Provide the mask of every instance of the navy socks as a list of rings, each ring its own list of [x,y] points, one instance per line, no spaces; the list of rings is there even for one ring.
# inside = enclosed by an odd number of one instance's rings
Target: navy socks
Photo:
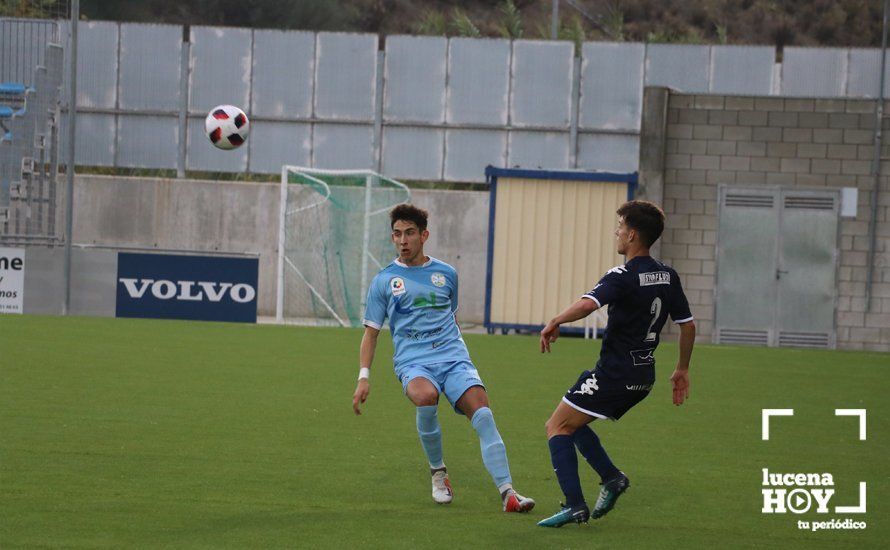
[[[557,435],[549,439],[548,443],[550,450],[552,464],[560,487],[566,498],[566,505],[572,507],[580,505],[585,503],[578,472],[578,462],[573,437],[568,435]]]
[[[588,426],[582,426],[576,430],[573,436],[575,445],[590,465],[599,475],[604,483],[618,476],[620,472],[611,461],[601,444],[599,439],[595,432]]]

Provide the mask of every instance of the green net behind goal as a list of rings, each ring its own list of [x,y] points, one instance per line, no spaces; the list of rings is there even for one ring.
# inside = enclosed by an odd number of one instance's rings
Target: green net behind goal
[[[281,231],[279,237],[279,286],[277,316],[279,321],[313,325],[360,326],[368,284],[378,271],[390,263],[395,254],[391,241],[388,214],[393,206],[410,201],[410,192],[405,185],[371,171],[361,170],[319,170],[286,165],[282,171]]]

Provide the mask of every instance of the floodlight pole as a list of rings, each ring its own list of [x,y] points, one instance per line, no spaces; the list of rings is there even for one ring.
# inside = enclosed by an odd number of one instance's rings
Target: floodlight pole
[[[64,264],[64,284],[65,288],[62,314],[67,316],[70,312],[71,278],[71,262],[73,234],[74,169],[75,163],[75,141],[77,86],[77,56],[79,9],[79,0],[72,0],[70,16],[70,20],[69,84],[68,125],[67,160],[66,173],[67,186],[66,203],[66,226]]]
[[[365,187],[365,205],[364,214],[363,241],[361,259],[361,271],[360,296],[362,313],[363,315],[366,305],[366,301],[368,281],[368,260],[370,244],[370,232],[371,228],[370,223],[371,209],[372,203],[371,198],[372,186],[374,175],[367,175]]]
[[[551,39],[555,41],[558,37],[559,19],[559,0],[552,0],[551,28]]]
[[[177,178],[181,179],[185,178],[186,172],[187,153],[188,143],[188,113],[189,103],[190,49],[191,45],[190,36],[190,26],[186,24],[183,28],[180,56],[180,80],[179,103],[178,135],[179,139],[177,157]]]
[[[875,261],[878,205],[880,186],[880,176],[882,137],[882,124],[884,116],[884,96],[888,23],[888,12],[890,12],[890,0],[885,0],[883,12],[882,41],[879,86],[878,95],[875,110],[874,150],[871,170],[874,178],[873,187],[871,193],[871,208],[869,224],[869,245],[866,264],[867,268],[865,292],[865,298],[866,312],[872,312],[871,297],[875,266]]]

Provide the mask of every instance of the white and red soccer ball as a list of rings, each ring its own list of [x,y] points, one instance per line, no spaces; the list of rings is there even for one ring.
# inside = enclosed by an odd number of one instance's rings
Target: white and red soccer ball
[[[249,134],[250,124],[248,117],[240,108],[230,105],[220,105],[210,110],[205,120],[205,131],[212,144],[219,149],[228,150],[234,149],[242,145],[246,140]]]

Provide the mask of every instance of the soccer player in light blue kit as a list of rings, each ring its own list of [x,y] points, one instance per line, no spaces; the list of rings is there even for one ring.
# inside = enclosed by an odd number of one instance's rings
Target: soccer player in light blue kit
[[[416,407],[417,430],[430,467],[433,501],[444,505],[452,501],[453,493],[443,458],[441,430],[437,415],[439,395],[444,394],[457,413],[466,415],[479,436],[483,462],[498,488],[504,512],[527,512],[535,506],[534,500],[519,495],[513,488],[505,446],[496,426],[484,386],[471,360],[455,319],[458,302],[458,281],[456,269],[424,254],[423,246],[429,235],[427,228],[428,212],[412,205],[402,204],[390,211],[392,239],[399,253],[399,257],[378,273],[369,286],[364,322],[365,330],[360,349],[360,373],[353,401],[354,413],[359,415],[369,393],[369,376],[379,332],[388,317],[393,340],[395,372],[407,397]]]

